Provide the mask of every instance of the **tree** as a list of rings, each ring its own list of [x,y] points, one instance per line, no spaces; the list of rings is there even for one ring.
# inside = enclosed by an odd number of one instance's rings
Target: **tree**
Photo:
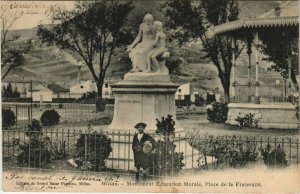
[[[238,3],[234,0],[218,0],[214,1],[204,0],[197,1],[187,0],[176,0],[165,2],[162,7],[162,11],[165,13],[166,19],[166,27],[172,30],[172,38],[178,41],[179,45],[195,40],[201,40],[203,47],[203,51],[207,54],[203,57],[210,59],[217,68],[218,70],[218,77],[220,78],[224,91],[226,101],[229,101],[230,77],[232,65],[232,57],[231,38],[218,36],[210,37],[208,31],[214,26],[230,21],[237,20],[239,12]],[[243,45],[240,49],[238,48],[234,51],[237,58],[245,46]],[[235,42],[236,46],[237,42]]]
[[[296,44],[292,45],[292,43],[296,43],[293,41],[293,37],[296,37],[298,33],[298,28],[295,27],[294,29],[287,29],[289,28],[273,30],[275,29],[267,30],[263,31],[260,35],[260,39],[262,43],[260,49],[266,56],[262,59],[268,62],[272,62],[275,64],[270,67],[279,73],[286,79],[288,78],[289,72],[288,64],[289,56],[291,57],[291,80],[298,92],[299,88],[296,78],[297,73],[298,55],[293,55],[292,50],[295,49],[295,53],[298,53],[298,40]]]
[[[9,84],[7,86],[3,85],[2,90],[2,97],[7,98],[20,98],[20,94],[17,90],[13,91],[11,83],[7,83]]]
[[[102,96],[102,89],[106,72],[111,62],[112,56],[116,54],[117,48],[125,44],[129,44],[131,40],[130,28],[126,26],[127,17],[133,8],[131,1],[98,0],[100,1],[77,1],[73,10],[64,10],[59,7],[51,9],[53,26],[52,24],[51,27],[39,26],[38,29],[38,36],[42,42],[52,45],[56,45],[63,49],[68,50],[80,56],[89,69],[97,86],[99,97],[101,100]]]
[[[11,28],[14,24],[22,15],[22,14],[18,12],[9,11],[5,8],[4,4],[2,7],[1,5],[1,40],[1,69],[2,73],[1,80],[3,80],[8,74],[10,72],[14,69],[23,65],[24,65],[25,61],[24,55],[29,52],[30,49],[32,45],[31,44],[31,40],[21,41],[20,40],[20,36],[16,34],[13,34],[9,36],[9,32]]]

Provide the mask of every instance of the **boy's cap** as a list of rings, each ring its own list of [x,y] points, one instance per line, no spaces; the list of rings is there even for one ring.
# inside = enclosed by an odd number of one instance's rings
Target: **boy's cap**
[[[138,127],[143,127],[144,129],[147,125],[145,123],[141,122],[139,123],[138,123],[134,126],[137,130]]]

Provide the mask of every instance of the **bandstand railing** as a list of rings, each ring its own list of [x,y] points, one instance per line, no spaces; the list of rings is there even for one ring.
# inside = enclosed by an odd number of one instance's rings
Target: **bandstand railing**
[[[258,90],[261,102],[264,103],[276,102],[277,103],[286,102],[290,102],[294,103],[295,99],[293,98],[293,94],[297,92],[291,88],[288,84],[263,84],[265,85],[260,85]],[[255,95],[255,86],[253,85],[235,85],[235,90],[236,94],[235,98],[235,102],[239,103],[252,102],[253,102]]]

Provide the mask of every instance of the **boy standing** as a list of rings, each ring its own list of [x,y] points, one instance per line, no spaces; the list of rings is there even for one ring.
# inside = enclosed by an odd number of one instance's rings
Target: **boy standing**
[[[150,155],[153,149],[154,143],[154,139],[149,135],[143,132],[145,131],[146,125],[145,123],[140,122],[135,125],[135,127],[138,131],[138,133],[134,135],[133,139],[132,146],[134,157],[134,161],[136,169],[136,181],[139,181],[139,175],[141,171],[143,180],[145,180],[147,176],[148,170],[151,163],[151,160]]]

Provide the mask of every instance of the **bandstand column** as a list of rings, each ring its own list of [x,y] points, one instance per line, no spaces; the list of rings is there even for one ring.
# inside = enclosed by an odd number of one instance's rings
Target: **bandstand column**
[[[258,32],[255,32],[254,39],[255,44],[256,48],[255,57],[255,64],[256,62],[255,69],[255,95],[254,102],[255,104],[259,104],[260,103],[259,88],[258,70],[259,67],[258,54],[259,51],[257,50],[259,49],[258,46],[259,42],[258,37]]]
[[[236,98],[235,89],[236,84],[235,69],[235,39],[233,36],[231,40],[232,42],[231,41],[232,53],[232,80],[233,78],[232,83],[232,91],[231,102],[236,102]]]
[[[250,40],[249,38],[247,42],[247,46],[248,62],[248,102],[251,102],[251,61],[252,47],[251,49],[252,45],[252,39]]]
[[[288,61],[287,59],[288,63],[288,89],[289,87],[288,95],[291,95],[291,90],[292,92],[291,87],[292,86],[291,79],[291,73],[292,69],[291,64],[291,54],[292,56],[291,48],[291,44],[292,43],[288,42]]]

